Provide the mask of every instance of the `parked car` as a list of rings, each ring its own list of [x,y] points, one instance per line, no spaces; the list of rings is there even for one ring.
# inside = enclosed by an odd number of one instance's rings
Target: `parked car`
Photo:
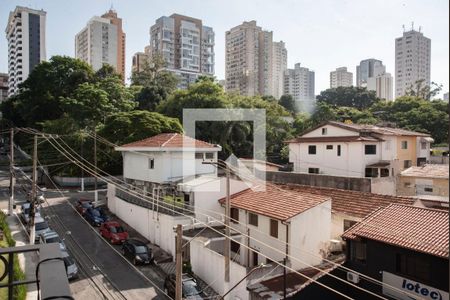
[[[41,216],[37,216],[36,218],[35,216],[35,242],[38,243],[39,241],[40,235],[41,235],[50,231],[52,231],[51,230],[48,224]]]
[[[22,204],[21,208],[21,212],[19,215],[25,224],[29,224],[28,223],[30,219],[31,204],[29,202],[25,202],[27,203]],[[40,209],[37,205],[35,208],[35,217],[41,216],[40,215]]]
[[[128,234],[125,230],[118,222],[114,221],[109,221],[102,224],[101,223],[100,229],[100,233],[104,238],[109,240],[112,244],[120,244],[124,242],[128,239]]]
[[[49,231],[44,233],[40,235],[39,239],[39,243],[43,244],[54,243],[59,243],[59,244],[61,251],[65,251],[66,250],[66,246],[64,242],[56,232],[52,230]]]
[[[200,299],[207,298],[207,296],[202,290],[199,286],[196,279],[191,276],[187,274],[182,274],[182,299]],[[166,294],[175,299],[176,274],[170,274],[165,278],[164,285],[164,290]]]
[[[106,214],[104,213],[102,209],[98,208],[94,208],[90,207],[89,209],[88,207],[84,215],[84,216],[89,223],[94,226],[99,226],[103,223],[109,220]]]
[[[151,249],[148,248],[145,243],[136,239],[128,239],[123,243],[122,248],[122,252],[124,256],[132,260],[133,264],[137,265],[138,264],[149,264],[153,262],[153,255]]]
[[[76,210],[82,215],[84,215],[87,209],[93,207],[92,202],[91,200],[82,198],[78,200],[75,206]]]
[[[65,265],[67,276],[69,280],[74,279],[78,276],[78,268],[76,264],[74,259],[71,257],[67,251],[63,251],[62,253],[62,257]]]

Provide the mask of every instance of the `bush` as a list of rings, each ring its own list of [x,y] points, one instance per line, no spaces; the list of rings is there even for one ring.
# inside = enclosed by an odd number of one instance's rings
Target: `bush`
[[[3,232],[4,239],[9,247],[14,247],[16,243],[12,237],[11,232],[6,220],[6,215],[0,211],[0,228]],[[20,281],[25,279],[25,274],[21,268],[19,262],[17,253],[14,256],[14,281]],[[25,300],[27,292],[26,285],[20,285],[13,288],[14,290],[13,295],[13,299],[21,300]]]

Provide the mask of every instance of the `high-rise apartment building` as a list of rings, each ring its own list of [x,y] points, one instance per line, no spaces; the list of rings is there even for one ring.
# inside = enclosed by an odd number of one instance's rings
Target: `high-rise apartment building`
[[[276,43],[273,42],[273,33],[270,31],[264,31],[261,27],[257,26],[256,21],[249,21],[235,27],[226,32],[226,90],[239,92],[242,95],[250,96],[259,95],[270,95],[279,98],[281,83],[279,79],[283,77],[281,71],[286,70],[287,60],[287,52],[282,42]]]
[[[358,66],[356,68],[356,86],[361,87],[366,87],[368,78],[373,77],[375,77],[385,72],[385,68],[382,63],[382,61],[371,58],[371,59],[362,60]]]
[[[368,90],[372,90],[376,92],[376,96],[381,99],[383,99],[387,101],[392,101],[393,99],[393,79],[390,73],[383,73],[373,77],[369,77],[367,80],[367,84],[366,86]]]
[[[272,53],[273,57],[272,62],[273,66],[272,67],[273,74],[272,79],[272,96],[278,99],[283,95],[284,87],[284,75],[287,68],[287,51],[285,47],[285,43],[282,41],[278,42],[273,42],[273,48]]]
[[[24,7],[17,6],[15,10],[10,12],[7,26],[5,31],[8,44],[8,73],[9,77],[8,88],[8,95],[11,96],[17,92],[19,84],[26,80],[28,76],[35,66],[46,59],[46,38],[45,34],[46,22],[46,12],[42,10],[36,10]]]
[[[122,22],[120,18],[117,18],[116,12],[110,10],[109,12],[100,17],[95,16],[89,20],[87,24],[75,37],[75,57],[80,59],[86,62],[92,66],[94,70],[100,69],[104,64],[108,64],[114,67],[119,74],[121,74],[123,79],[125,78],[125,35],[121,29]]]
[[[315,73],[307,68],[301,67],[300,63],[296,63],[293,69],[286,69],[284,77],[284,94],[291,95],[297,104],[302,103],[315,101]]]
[[[151,56],[150,51],[150,46],[146,46],[144,52],[138,52],[133,55],[132,62],[132,72],[142,72],[146,64],[150,63]]]
[[[403,36],[395,39],[395,95],[398,97],[405,95],[408,89],[418,80],[424,80],[426,85],[430,85],[431,53],[431,40],[423,35],[421,31],[415,31],[413,28],[409,31],[403,32]]]
[[[448,102],[449,102],[449,92],[445,93],[443,95],[443,101]]]
[[[8,77],[9,77],[7,73],[0,73],[0,103],[7,99],[8,95]]]
[[[347,67],[339,67],[334,71],[330,72],[330,88],[345,87],[349,87],[353,85],[353,75],[352,73],[347,71]]]
[[[123,31],[122,24],[122,19],[118,17],[117,12],[111,9],[109,11],[101,16],[102,17],[110,20],[111,24],[116,25],[117,29],[117,69],[116,67],[117,73],[122,75],[123,80],[125,80],[125,61],[126,39],[126,35]]]
[[[214,54],[215,35],[213,29],[202,24],[202,20],[177,14],[173,14],[169,17],[163,16],[156,20],[155,24],[150,29],[150,51],[151,55],[162,55],[166,64],[166,69],[174,73],[180,79],[178,88],[186,88],[192,83],[201,75],[214,75],[215,52]]]

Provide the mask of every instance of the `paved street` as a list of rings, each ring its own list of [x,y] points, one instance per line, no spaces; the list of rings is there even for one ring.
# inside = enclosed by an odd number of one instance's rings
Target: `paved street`
[[[59,193],[47,191],[46,195],[50,206],[43,205],[42,214],[47,216],[51,227],[64,237],[69,250],[76,260],[80,270],[78,279],[71,282],[71,289],[75,299],[165,299],[164,294],[159,291],[152,282],[155,282],[161,289],[163,279],[160,274],[153,270],[154,266],[141,267],[142,271],[137,269],[96,233],[96,231],[80,217],[70,204],[67,197],[62,197]],[[0,170],[0,208],[6,210],[8,198],[8,173]],[[24,201],[24,195],[16,195],[19,202],[16,208],[20,208],[20,201]],[[79,193],[71,193],[66,196],[75,195]],[[65,234],[68,230],[72,234]]]

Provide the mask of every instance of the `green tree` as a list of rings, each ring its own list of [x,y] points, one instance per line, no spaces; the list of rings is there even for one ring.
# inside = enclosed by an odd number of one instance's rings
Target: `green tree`
[[[294,114],[298,111],[297,110],[295,106],[295,102],[292,96],[293,95],[283,95],[280,97],[279,104],[282,106],[288,111]]]
[[[443,86],[438,84],[432,81],[430,86],[425,83],[425,79],[419,79],[421,80],[417,80],[414,84],[412,84],[407,88],[406,92],[406,96],[410,96],[415,97],[422,99],[429,100],[433,97],[437,95],[441,91]]]
[[[341,87],[328,89],[320,93],[317,97],[317,101],[336,107],[342,106],[351,107],[359,109],[366,109],[370,107],[378,101],[375,91],[369,91],[365,88],[350,86],[352,87]]]

